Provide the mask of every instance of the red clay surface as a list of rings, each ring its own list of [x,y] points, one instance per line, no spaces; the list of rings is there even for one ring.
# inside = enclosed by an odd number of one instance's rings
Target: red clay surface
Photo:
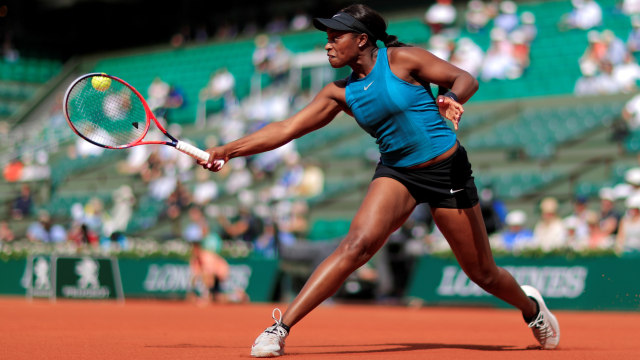
[[[287,341],[285,359],[492,359],[640,359],[640,313],[592,312],[555,312],[561,326],[562,336],[559,348],[552,351],[533,349],[536,342],[517,311],[491,308],[418,308],[344,305],[320,306],[295,327]],[[0,359],[248,359],[253,340],[271,321],[272,304],[217,305],[198,306],[191,302],[127,300],[123,305],[114,302],[37,300],[30,302],[22,298],[0,298]]]

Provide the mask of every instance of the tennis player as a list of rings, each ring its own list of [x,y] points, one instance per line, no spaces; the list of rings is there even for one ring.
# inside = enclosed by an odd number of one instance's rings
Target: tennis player
[[[404,223],[418,203],[429,202],[435,222],[449,243],[461,267],[469,278],[486,291],[519,309],[541,346],[547,350],[558,346],[560,332],[557,320],[547,308],[539,292],[530,286],[520,286],[509,273],[495,264],[478,203],[478,196],[467,154],[444,119],[451,120],[456,131],[464,110],[462,105],[478,90],[478,81],[468,73],[420,48],[408,46],[397,41],[397,37],[387,34],[385,20],[371,8],[358,4],[346,7],[329,19],[314,19],[315,27],[327,33],[326,49],[330,65],[335,68],[348,66],[353,70],[349,77],[326,85],[306,107],[288,119],[270,124],[251,134],[225,145],[208,149],[212,157],[203,167],[216,170],[211,161],[250,155],[273,149],[326,125],[341,111],[353,116],[361,127],[377,140],[381,156],[366,195],[350,226],[350,230],[337,249],[316,268],[301,291],[283,314],[276,308],[272,315],[276,322],[256,338],[250,354],[256,357],[272,357],[284,354],[285,341],[292,327],[317,306],[336,292],[350,274],[368,261],[382,246],[391,233]],[[431,83],[451,90],[445,94],[435,97],[430,90]],[[378,48],[377,41],[384,43],[385,47]]]

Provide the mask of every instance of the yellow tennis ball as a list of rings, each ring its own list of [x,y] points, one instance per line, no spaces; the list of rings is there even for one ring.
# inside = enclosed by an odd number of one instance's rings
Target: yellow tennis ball
[[[91,83],[94,88],[95,89],[99,91],[105,91],[110,87],[111,83],[111,79],[105,76],[94,76],[91,81]]]

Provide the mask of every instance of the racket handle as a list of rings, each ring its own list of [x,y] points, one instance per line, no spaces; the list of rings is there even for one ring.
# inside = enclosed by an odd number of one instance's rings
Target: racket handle
[[[181,141],[177,141],[175,146],[178,150],[195,158],[206,162],[209,160],[210,154],[188,143]],[[224,160],[217,160],[213,162],[219,169],[225,164]]]

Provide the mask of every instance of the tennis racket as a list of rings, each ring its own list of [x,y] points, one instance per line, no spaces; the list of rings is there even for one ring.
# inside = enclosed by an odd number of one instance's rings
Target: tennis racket
[[[95,145],[109,149],[124,149],[139,145],[159,144],[171,146],[194,158],[205,162],[209,160],[210,154],[192,145],[175,138],[159,123],[143,97],[135,88],[123,80],[116,77],[102,73],[90,73],[82,76],[73,81],[67,90],[63,102],[63,110],[68,123],[74,132],[83,139]],[[155,125],[169,140],[165,141],[144,141],[152,121]],[[212,165],[219,170],[224,164],[224,160],[216,160]]]

